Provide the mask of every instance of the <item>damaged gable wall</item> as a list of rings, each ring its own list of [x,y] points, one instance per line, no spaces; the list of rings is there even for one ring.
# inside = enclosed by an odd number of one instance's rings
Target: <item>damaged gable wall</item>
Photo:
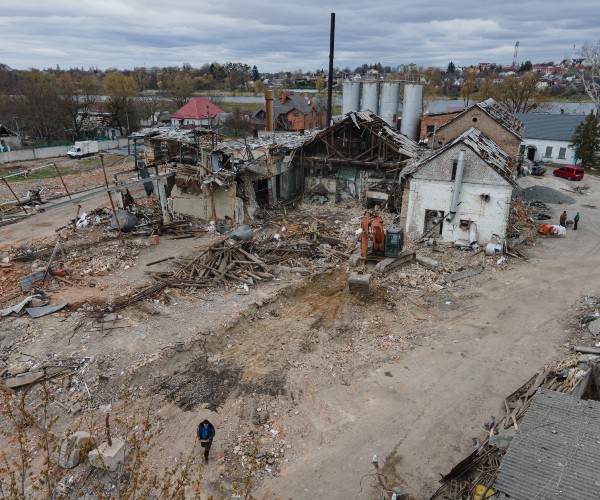
[[[464,175],[461,186],[456,216],[451,222],[443,221],[440,233],[436,232],[432,235],[446,242],[455,242],[466,237],[460,226],[461,220],[474,222],[477,227],[477,243],[482,244],[489,243],[495,233],[503,237],[506,232],[512,189],[511,184],[493,169],[478,155],[469,148],[465,148],[464,144],[459,143],[433,158],[411,176],[404,199],[408,199],[406,208],[403,212],[403,222],[407,233],[416,238],[420,237],[426,229],[426,211],[439,211],[445,218],[449,213],[454,183],[452,176],[454,162],[458,160],[460,149],[465,149],[466,155]]]
[[[443,145],[448,143],[455,139],[470,128],[475,127],[484,133],[487,137],[491,137],[497,145],[509,154],[513,159],[518,156],[521,142],[521,139],[491,117],[485,112],[476,106],[474,106],[439,129],[436,134],[436,142]]]

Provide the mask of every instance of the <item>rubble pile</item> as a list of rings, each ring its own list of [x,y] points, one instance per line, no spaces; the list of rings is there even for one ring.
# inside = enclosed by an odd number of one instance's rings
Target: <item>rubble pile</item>
[[[475,449],[439,481],[443,484],[431,498],[438,499],[458,500],[471,495],[476,485],[491,489],[497,477],[500,463],[509,445],[521,427],[523,419],[535,395],[539,388],[570,394],[586,385],[592,370],[591,361],[585,354],[574,353],[554,366],[545,366],[526,383],[505,399],[501,418],[496,419],[493,415],[483,426],[486,433],[481,440],[473,438]]]
[[[230,476],[232,471],[242,478],[250,476],[255,480],[261,479],[265,476],[275,476],[279,474],[279,469],[285,460],[285,456],[292,446],[282,438],[286,435],[271,422],[258,427],[256,431],[249,431],[238,436],[236,444],[225,452],[224,465]]]
[[[305,218],[298,214],[276,218],[270,221],[257,232],[257,240],[252,243],[252,250],[267,263],[282,266],[310,268],[313,262],[317,262],[322,268],[334,264],[345,263],[348,259],[354,245],[346,239],[340,226],[340,221],[336,224],[326,220],[318,219],[314,217]]]
[[[253,285],[257,282],[273,278],[273,275],[268,272],[268,266],[260,259],[243,249],[243,242],[236,242],[227,238],[212,245],[191,261],[180,266],[176,271],[159,273],[154,273],[153,277],[163,285],[178,288],[187,288],[191,289],[213,287],[217,286],[227,279],[249,285]]]
[[[537,238],[537,227],[536,220],[544,220],[547,216],[541,217],[544,213],[538,208],[541,206],[548,208],[543,204],[537,206],[531,203],[526,202],[521,199],[515,199],[511,201],[507,231],[507,235],[512,246],[520,244],[533,244]]]

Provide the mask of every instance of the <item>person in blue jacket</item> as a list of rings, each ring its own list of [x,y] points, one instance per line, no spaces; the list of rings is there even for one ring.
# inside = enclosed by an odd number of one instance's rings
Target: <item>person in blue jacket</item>
[[[197,431],[197,436],[200,441],[202,448],[204,448],[204,461],[206,465],[208,463],[209,453],[213,440],[215,436],[215,429],[212,423],[205,418],[198,426]]]

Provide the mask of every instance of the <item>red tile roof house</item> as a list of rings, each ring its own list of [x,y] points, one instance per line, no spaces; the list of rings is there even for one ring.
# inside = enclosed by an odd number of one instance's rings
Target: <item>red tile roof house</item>
[[[172,125],[183,129],[192,129],[202,127],[208,128],[215,122],[215,118],[226,113],[223,110],[209,100],[203,97],[197,97],[192,99],[181,108],[170,116]]]

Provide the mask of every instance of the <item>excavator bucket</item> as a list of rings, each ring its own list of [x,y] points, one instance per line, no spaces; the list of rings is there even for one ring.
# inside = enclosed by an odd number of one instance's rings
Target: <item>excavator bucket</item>
[[[351,293],[366,295],[370,294],[371,290],[371,274],[363,273],[352,271],[348,279],[349,289]]]

